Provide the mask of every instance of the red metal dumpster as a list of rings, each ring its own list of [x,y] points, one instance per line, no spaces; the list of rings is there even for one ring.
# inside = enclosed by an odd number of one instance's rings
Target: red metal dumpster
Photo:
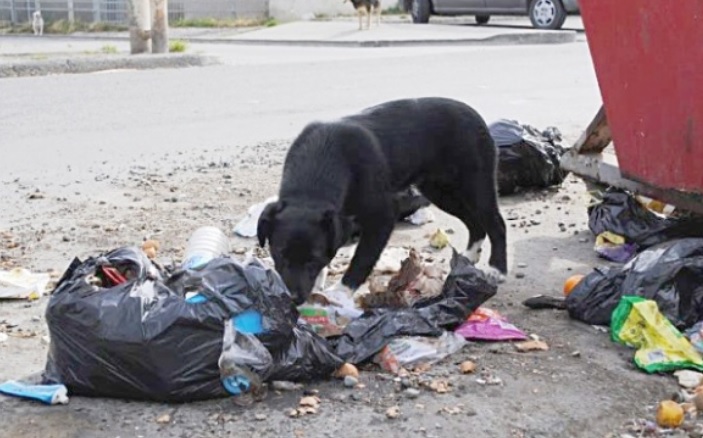
[[[663,0],[646,2],[639,0],[580,0],[580,9],[603,101],[607,122],[616,152],[622,177],[656,188],[659,192],[673,190],[703,195],[703,0]]]

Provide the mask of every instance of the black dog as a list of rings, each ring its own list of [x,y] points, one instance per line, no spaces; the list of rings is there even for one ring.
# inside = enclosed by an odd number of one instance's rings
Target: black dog
[[[388,241],[398,217],[393,195],[413,184],[439,208],[463,221],[470,233],[467,255],[473,263],[478,262],[483,241],[487,233],[491,242],[490,273],[499,280],[507,273],[506,237],[505,225],[497,204],[496,181],[497,151],[485,122],[475,110],[458,101],[441,98],[422,98],[388,102],[334,122],[309,124],[292,144],[285,161],[278,202],[268,205],[258,221],[258,239],[262,248],[268,239],[276,268],[298,303],[304,302],[311,292],[317,276],[326,267],[349,237],[354,224],[360,227],[361,235],[356,252],[341,283],[345,289],[355,290],[366,281]]]

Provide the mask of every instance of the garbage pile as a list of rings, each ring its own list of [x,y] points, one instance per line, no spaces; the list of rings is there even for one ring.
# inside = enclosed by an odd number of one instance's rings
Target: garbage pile
[[[67,395],[108,397],[166,402],[180,402],[225,397],[262,399],[272,382],[305,382],[339,376],[360,363],[375,363],[393,373],[411,365],[433,363],[457,352],[469,339],[482,337],[470,315],[496,293],[497,286],[455,250],[447,273],[426,265],[413,249],[390,278],[390,288],[375,290],[376,300],[367,297],[366,308],[357,307],[350,313],[328,303],[312,303],[296,308],[280,276],[263,261],[250,255],[242,262],[212,251],[227,249],[214,231],[199,229],[193,236],[181,266],[164,266],[156,261],[157,244],[149,241],[141,247],[124,247],[83,260],[75,258],[54,288],[45,312],[51,341],[41,387],[11,381],[2,386],[0,393],[32,398],[48,404],[68,402]],[[379,300],[381,294],[395,298],[394,302]],[[513,339],[525,339],[524,335],[512,333]],[[324,331],[334,324],[337,331]],[[202,248],[210,246],[210,257]]]
[[[560,166],[560,158],[567,151],[560,143],[562,139],[561,134],[557,128],[551,126],[543,131],[529,125],[522,125],[513,120],[501,119],[489,125],[489,131],[499,151],[498,162],[498,191],[501,196],[513,194],[520,189],[546,188],[560,185],[568,174]]]

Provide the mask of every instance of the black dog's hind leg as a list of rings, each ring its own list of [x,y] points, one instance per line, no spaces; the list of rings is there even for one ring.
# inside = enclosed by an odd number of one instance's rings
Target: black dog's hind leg
[[[507,274],[507,251],[506,228],[505,223],[499,209],[495,180],[495,172],[477,172],[464,177],[462,181],[462,189],[469,208],[472,210],[487,233],[491,244],[491,255],[488,264],[502,275]]]
[[[361,286],[368,278],[380,257],[394,229],[396,220],[392,199],[388,197],[378,208],[368,209],[363,216],[358,218],[361,229],[361,234],[357,248],[347,271],[342,279],[342,285],[354,290]]]

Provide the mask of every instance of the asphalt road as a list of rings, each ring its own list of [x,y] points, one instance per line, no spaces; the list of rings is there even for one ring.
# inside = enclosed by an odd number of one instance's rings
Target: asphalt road
[[[0,162],[0,179],[5,180],[17,178],[60,179],[69,165],[74,170],[118,167],[167,152],[197,153],[214,146],[228,145],[235,154],[237,146],[268,139],[292,137],[309,121],[340,116],[389,99],[433,95],[460,98],[479,110],[488,121],[506,117],[537,125],[557,125],[570,137],[577,136],[598,108],[599,95],[586,43],[562,45],[504,47],[348,49],[283,48],[269,47],[232,47],[221,45],[193,45],[191,50],[219,54],[226,65],[214,67],[149,71],[120,71],[91,74],[0,80],[0,116],[3,126],[0,136],[3,158]]]

